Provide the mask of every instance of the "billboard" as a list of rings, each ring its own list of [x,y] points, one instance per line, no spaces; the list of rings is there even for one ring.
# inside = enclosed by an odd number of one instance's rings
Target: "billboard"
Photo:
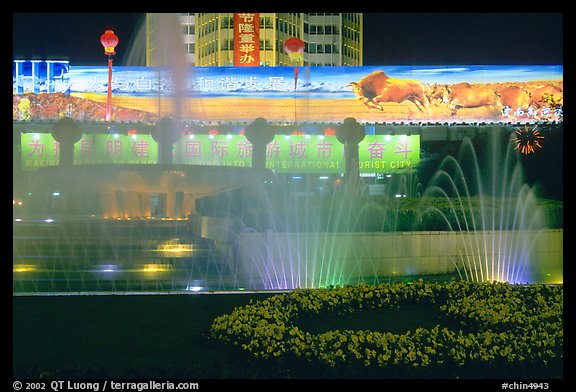
[[[563,65],[460,65],[438,66],[400,66],[277,67],[191,67],[188,71],[185,89],[176,89],[169,69],[152,67],[113,67],[112,85],[115,121],[128,121],[144,118],[148,121],[175,114],[175,105],[179,105],[181,118],[185,121],[245,123],[263,116],[267,121],[299,124],[309,122],[340,122],[351,116],[361,123],[402,122],[451,123],[506,122],[523,123],[545,121],[561,122],[563,118]],[[67,80],[69,94],[77,100],[67,104],[68,111],[74,116],[86,118],[84,109],[75,110],[77,105],[102,107],[106,101],[108,69],[104,67],[71,67]],[[13,119],[45,119],[35,117],[34,105],[42,105],[42,97],[38,97],[31,103],[22,104],[23,94],[15,94],[13,101]],[[57,107],[60,97],[50,102]],[[299,70],[295,86],[295,68]],[[95,109],[89,113],[102,113]],[[121,110],[131,111],[130,116]]]
[[[277,135],[266,147],[266,167],[278,173],[319,174],[345,173],[344,148],[335,136],[313,135]],[[127,164],[154,164],[158,162],[158,145],[150,135],[142,134],[123,135],[115,134],[86,134],[74,145],[74,164],[100,164],[104,163]],[[173,146],[173,162],[177,164],[252,167],[252,146],[243,135],[183,135]],[[401,173],[416,168],[420,159],[420,135],[367,135],[359,144],[359,167],[361,173]],[[59,165],[59,155],[58,144],[50,134],[22,133],[21,138],[22,169],[33,170],[40,167]]]
[[[43,93],[69,93],[69,61],[40,60],[13,60],[13,94],[23,94],[32,93],[36,94]]]

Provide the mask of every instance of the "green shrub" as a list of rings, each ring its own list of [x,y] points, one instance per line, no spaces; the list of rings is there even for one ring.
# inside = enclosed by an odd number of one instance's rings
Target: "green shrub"
[[[529,286],[513,285],[506,283],[474,283],[462,281],[443,283],[430,283],[420,280],[412,284],[370,285],[363,284],[325,289],[299,289],[267,298],[236,309],[232,313],[216,318],[211,327],[211,337],[243,348],[257,358],[269,359],[278,358],[294,362],[327,365],[331,367],[357,367],[387,369],[420,369],[430,367],[495,366],[521,365],[546,366],[552,361],[561,361],[563,357],[563,286],[533,285]],[[396,308],[405,304],[415,304],[438,307],[448,327],[439,324],[431,328],[420,327],[401,333],[365,330],[335,330],[314,334],[298,328],[298,318],[327,312],[336,315],[356,312],[361,309],[379,310]]]

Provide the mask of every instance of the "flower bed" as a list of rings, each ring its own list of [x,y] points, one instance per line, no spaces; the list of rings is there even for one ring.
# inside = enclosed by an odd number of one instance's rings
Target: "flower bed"
[[[420,280],[411,284],[404,283],[372,286],[364,284],[324,289],[300,289],[253,302],[215,319],[211,327],[211,337],[243,348],[257,358],[268,359],[274,358],[313,364],[325,364],[331,367],[347,367],[413,369],[432,367],[450,368],[473,365],[488,366],[511,365],[546,366],[551,362],[563,361],[563,286],[534,285],[530,286],[513,285],[506,283],[474,283],[459,281],[444,283],[428,283]],[[432,328],[417,327],[404,333],[394,333],[382,331],[338,329],[316,334],[303,330],[297,326],[299,318],[327,312],[336,316],[367,309],[373,311],[398,308],[404,304],[415,304],[438,307],[446,326],[437,325]]]

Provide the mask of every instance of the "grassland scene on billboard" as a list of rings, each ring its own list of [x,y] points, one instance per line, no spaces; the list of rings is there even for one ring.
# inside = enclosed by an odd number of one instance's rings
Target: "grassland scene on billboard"
[[[112,86],[115,121],[154,121],[162,116],[170,116],[178,104],[182,120],[213,122],[249,122],[261,116],[272,122],[339,122],[350,116],[362,123],[395,122],[453,122],[462,123],[563,121],[563,65],[476,65],[402,66],[299,67],[298,77],[295,81],[295,67],[190,67],[184,77],[176,77],[169,68],[113,66]],[[40,62],[13,61],[13,120],[35,120],[59,118],[66,115],[79,120],[103,121],[106,101],[108,68],[98,66],[48,66]]]

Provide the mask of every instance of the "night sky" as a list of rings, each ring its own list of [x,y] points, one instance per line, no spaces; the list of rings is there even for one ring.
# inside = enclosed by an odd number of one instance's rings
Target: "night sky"
[[[563,64],[563,13],[364,13],[364,65],[407,65],[496,64]],[[13,58],[28,59],[52,59],[69,60],[72,65],[106,65],[106,58],[98,38],[107,29],[113,29],[120,39],[114,63],[122,65],[126,54],[134,41],[144,18],[143,13],[14,13],[13,18]]]

